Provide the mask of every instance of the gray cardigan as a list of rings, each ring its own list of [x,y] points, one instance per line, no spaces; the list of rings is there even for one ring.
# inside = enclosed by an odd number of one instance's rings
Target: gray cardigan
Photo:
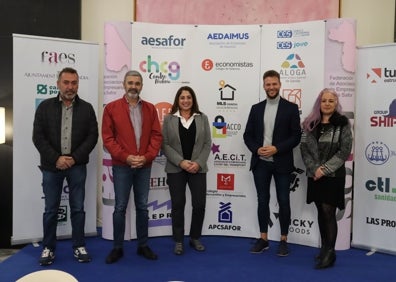
[[[315,127],[312,132],[304,131],[301,140],[300,147],[302,158],[307,170],[307,177],[313,177],[317,168],[320,166],[324,166],[324,175],[330,177],[341,177],[345,176],[345,170],[344,165],[351,152],[352,144],[352,133],[350,124],[347,118],[335,112],[330,119],[331,127],[320,136],[319,141],[316,138],[318,127]]]
[[[184,159],[179,134],[179,117],[175,116],[172,114],[168,114],[164,119],[162,131],[163,138],[162,147],[163,152],[167,159],[165,168],[165,172],[170,173],[177,173],[182,171],[181,167],[179,166],[180,162]],[[196,136],[192,154],[191,161],[197,162],[200,167],[199,173],[206,173],[208,170],[207,161],[209,156],[211,145],[211,135],[208,118],[205,114],[202,113],[194,116],[196,127]]]

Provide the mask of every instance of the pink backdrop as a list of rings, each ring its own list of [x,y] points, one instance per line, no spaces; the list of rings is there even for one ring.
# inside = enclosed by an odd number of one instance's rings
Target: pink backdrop
[[[339,0],[305,0],[301,1],[285,0],[215,0],[198,0],[194,1],[188,0],[136,0],[136,13],[135,20],[141,22],[176,24],[262,24],[289,23],[335,18],[339,18]]]

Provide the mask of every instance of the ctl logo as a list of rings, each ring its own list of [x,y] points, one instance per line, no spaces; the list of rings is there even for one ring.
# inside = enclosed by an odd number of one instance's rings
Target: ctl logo
[[[217,173],[217,189],[220,190],[229,190],[233,191],[234,189],[234,174]]]
[[[218,221],[221,222],[228,223],[232,223],[232,218],[233,214],[231,210],[231,204],[230,202],[226,203],[220,202],[220,207],[218,213]]]
[[[380,192],[387,193],[396,193],[396,188],[391,188],[390,182],[390,178],[387,178],[383,179],[382,177],[378,177],[376,181],[374,180],[368,180],[366,183],[366,189],[370,191],[374,191],[376,190]]]

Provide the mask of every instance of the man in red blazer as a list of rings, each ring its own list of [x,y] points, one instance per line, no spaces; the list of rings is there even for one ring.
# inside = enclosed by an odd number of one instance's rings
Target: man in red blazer
[[[136,71],[128,71],[125,76],[123,84],[126,93],[123,97],[108,104],[104,109],[102,124],[102,136],[104,146],[111,155],[114,185],[115,201],[115,208],[113,214],[113,248],[106,259],[106,263],[113,263],[119,260],[123,255],[123,245],[125,230],[125,215],[132,186],[133,188],[136,213],[136,227],[138,246],[137,253],[147,259],[156,260],[158,256],[148,247],[148,213],[147,206],[150,183],[151,166],[161,147],[162,139],[161,129],[156,108],[150,103],[141,99],[140,95],[143,85],[142,75]]]

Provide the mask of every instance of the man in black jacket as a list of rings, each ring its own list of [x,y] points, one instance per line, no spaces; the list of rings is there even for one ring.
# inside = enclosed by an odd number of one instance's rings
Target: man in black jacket
[[[69,190],[69,202],[71,213],[73,253],[79,262],[89,262],[91,259],[85,247],[84,229],[85,221],[84,201],[85,197],[86,165],[89,160],[89,155],[96,145],[98,137],[98,126],[95,112],[91,104],[78,97],[79,76],[74,68],[65,68],[59,73],[57,84],[59,91],[58,96],[43,101],[36,110],[33,127],[33,142],[40,154],[40,168],[43,177],[42,186],[45,197],[45,210],[43,216],[43,250],[39,261],[40,265],[49,265],[54,261],[55,255],[57,221],[64,179],[67,181]]]

